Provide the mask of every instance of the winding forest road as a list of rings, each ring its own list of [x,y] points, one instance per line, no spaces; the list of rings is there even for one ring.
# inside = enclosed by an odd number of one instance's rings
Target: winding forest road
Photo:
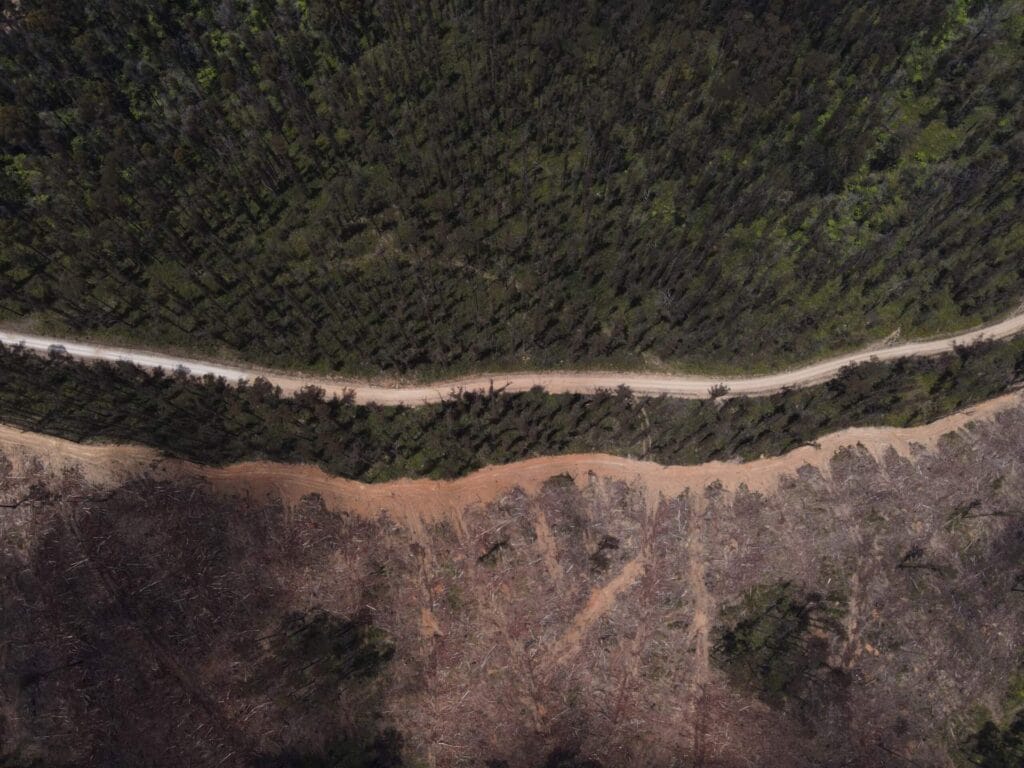
[[[372,402],[384,405],[417,405],[441,401],[457,390],[486,390],[491,386],[511,392],[521,392],[539,386],[552,393],[573,393],[588,394],[625,385],[637,394],[692,399],[707,398],[712,387],[723,385],[729,388],[729,394],[755,396],[772,394],[784,389],[816,385],[834,378],[844,367],[874,360],[884,361],[907,357],[935,356],[984,340],[1004,339],[1024,332],[1024,315],[1024,310],[998,323],[944,338],[871,348],[828,359],[802,367],[776,373],[747,377],[726,377],[593,371],[583,372],[553,371],[480,374],[421,385],[390,385],[359,380],[290,374],[252,367],[244,368],[141,350],[114,347],[0,330],[0,343],[45,353],[56,347],[74,358],[85,360],[127,361],[144,368],[183,369],[196,376],[211,374],[232,381],[261,377],[291,393],[310,385],[322,388],[328,397],[352,392],[358,402]]]

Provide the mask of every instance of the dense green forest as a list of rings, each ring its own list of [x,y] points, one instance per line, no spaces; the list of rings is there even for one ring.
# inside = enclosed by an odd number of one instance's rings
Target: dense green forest
[[[250,459],[316,463],[332,474],[372,482],[404,477],[452,478],[493,463],[505,463],[535,456],[581,452],[605,452],[677,465],[779,454],[843,427],[865,425],[916,426],[1004,392],[1024,382],[1024,339],[965,348],[945,357],[853,366],[827,384],[766,397],[700,401],[636,397],[626,388],[594,395],[551,395],[538,388],[526,393],[464,392],[438,404],[412,408],[354,404],[350,398],[325,399],[322,391],[311,387],[290,398],[264,380],[232,385],[224,380],[142,370],[127,363],[82,363],[54,354],[48,359],[17,348],[0,347],[0,422],[79,441],[133,442],[154,446],[169,454],[212,465]]]
[[[26,327],[218,351],[276,365],[352,371],[425,372],[481,366],[688,364],[723,368],[779,365],[901,331],[906,337],[979,323],[1017,306],[1024,295],[1024,125],[1024,9],[1020,0],[689,0],[674,3],[577,1],[339,0],[22,0],[4,4],[0,27],[0,319]]]

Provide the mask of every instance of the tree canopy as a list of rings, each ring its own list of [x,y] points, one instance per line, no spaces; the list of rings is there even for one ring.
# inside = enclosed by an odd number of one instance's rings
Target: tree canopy
[[[6,5],[0,25],[0,318],[55,330],[236,353],[265,363],[330,370],[409,372],[488,366],[673,363],[747,367],[783,363],[889,335],[931,333],[981,322],[1017,305],[1024,291],[1020,202],[1024,164],[1024,23],[1020,0],[798,0],[561,3],[441,0],[174,0],[156,5],[140,0],[23,0]]]

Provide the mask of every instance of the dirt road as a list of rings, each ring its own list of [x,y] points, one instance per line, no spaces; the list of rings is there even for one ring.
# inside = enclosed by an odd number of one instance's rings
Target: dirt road
[[[724,384],[732,395],[768,395],[784,389],[810,386],[830,380],[844,367],[873,360],[883,361],[915,356],[935,356],[978,341],[1005,339],[1024,332],[1024,311],[995,324],[949,337],[870,349],[839,356],[800,368],[766,375],[733,378],[725,377],[615,372],[566,372],[550,371],[475,375],[421,385],[404,386],[358,380],[297,375],[251,367],[233,367],[216,363],[140,350],[114,347],[0,330],[0,342],[43,352],[57,347],[73,357],[85,360],[125,360],[145,368],[184,369],[196,376],[211,374],[232,381],[262,377],[290,393],[309,385],[321,386],[328,396],[352,392],[358,402],[373,402],[385,405],[417,405],[441,401],[456,390],[485,390],[492,385],[510,392],[521,392],[539,386],[552,393],[574,393],[587,394],[624,385],[641,395],[661,395],[689,399],[707,398],[710,388]]]
[[[40,456],[50,467],[76,467],[92,482],[107,486],[142,471],[157,477],[192,477],[204,479],[219,490],[230,493],[274,498],[294,504],[309,493],[318,493],[329,506],[373,518],[386,509],[399,523],[432,523],[447,520],[462,528],[459,519],[465,509],[495,500],[515,486],[532,495],[553,475],[568,474],[582,483],[592,471],[596,476],[642,484],[652,499],[674,497],[687,489],[701,489],[717,481],[728,492],[744,486],[750,491],[773,492],[781,478],[808,464],[828,475],[831,457],[843,447],[860,445],[880,460],[890,449],[903,456],[911,456],[915,445],[933,449],[941,436],[964,429],[971,423],[994,419],[1001,411],[1024,407],[1024,393],[1017,392],[990,400],[926,425],[911,428],[873,427],[850,428],[822,437],[816,444],[800,447],[784,455],[741,463],[715,462],[686,466],[671,466],[601,454],[574,454],[535,458],[504,465],[491,465],[457,480],[403,479],[373,485],[329,475],[316,466],[263,462],[245,462],[217,469],[163,456],[156,449],[132,445],[86,445],[0,425],[0,451],[9,457]]]

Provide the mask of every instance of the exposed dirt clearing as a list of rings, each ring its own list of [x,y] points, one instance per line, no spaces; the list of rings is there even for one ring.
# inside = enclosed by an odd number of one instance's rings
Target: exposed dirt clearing
[[[195,376],[212,375],[232,381],[263,377],[289,394],[310,385],[322,388],[328,396],[350,393],[360,402],[373,402],[384,405],[418,405],[441,401],[457,390],[476,391],[495,387],[510,392],[521,392],[539,386],[552,393],[592,394],[602,389],[613,389],[624,385],[641,395],[662,395],[690,399],[706,399],[711,388],[720,385],[728,386],[730,395],[770,395],[786,388],[812,386],[832,379],[846,366],[876,360],[882,361],[917,356],[935,356],[984,340],[1006,339],[1024,331],[1024,311],[997,323],[945,338],[863,349],[792,370],[752,377],[728,377],[626,373],[606,371],[582,372],[542,371],[538,372],[481,374],[420,385],[402,386],[384,382],[298,375],[252,367],[237,367],[136,349],[120,348],[0,330],[0,342],[46,353],[55,346],[72,357],[87,360],[129,361],[143,368],[186,369]]]
[[[423,637],[427,639],[437,636],[443,636],[444,633],[432,611],[425,607],[421,608],[420,621],[420,630]]]

